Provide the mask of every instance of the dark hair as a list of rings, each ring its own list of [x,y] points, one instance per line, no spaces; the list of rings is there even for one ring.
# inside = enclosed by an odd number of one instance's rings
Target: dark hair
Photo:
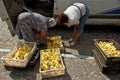
[[[64,13],[60,14],[57,18],[57,22],[56,20],[57,24],[69,23],[68,22],[68,16],[65,14]]]

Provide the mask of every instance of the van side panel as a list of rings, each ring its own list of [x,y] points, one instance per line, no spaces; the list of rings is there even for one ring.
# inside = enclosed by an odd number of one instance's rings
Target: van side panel
[[[120,0],[55,0],[54,7],[54,11],[53,9],[54,13],[54,17],[55,17],[61,13],[65,11],[64,10],[75,2],[81,2],[85,4],[89,7],[90,13],[89,17],[86,24],[91,25],[106,25],[110,26],[108,25],[113,26],[111,25],[116,26],[120,26]]]
[[[105,13],[108,14],[120,14],[120,13],[117,12],[120,12],[120,0],[68,0],[70,1],[64,0],[55,0],[54,9],[54,15],[57,15],[63,12],[67,7],[71,5],[75,2],[81,2],[85,4],[89,7],[90,11],[90,15],[101,14]]]

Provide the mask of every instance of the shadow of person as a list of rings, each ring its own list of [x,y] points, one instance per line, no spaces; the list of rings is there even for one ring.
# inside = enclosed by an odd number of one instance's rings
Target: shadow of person
[[[106,76],[111,80],[120,80],[120,72],[119,74],[115,74],[111,75],[105,74],[105,76]]]
[[[15,80],[36,80],[36,71],[35,73],[34,69],[29,70],[17,68],[15,68],[11,71],[10,76],[11,78]]]
[[[108,70],[104,71],[106,70],[102,71],[101,70],[102,75],[106,76],[109,80],[120,80],[120,71],[118,70],[119,71],[112,70],[106,71]]]

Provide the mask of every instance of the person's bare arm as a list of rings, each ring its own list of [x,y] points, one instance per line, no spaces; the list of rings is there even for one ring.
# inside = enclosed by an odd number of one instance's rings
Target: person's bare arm
[[[80,24],[75,24],[71,26],[75,27],[73,28],[78,28]]]
[[[46,41],[51,42],[53,42],[53,40],[50,40],[48,37],[47,39],[46,32],[41,32],[41,33],[40,37]]]

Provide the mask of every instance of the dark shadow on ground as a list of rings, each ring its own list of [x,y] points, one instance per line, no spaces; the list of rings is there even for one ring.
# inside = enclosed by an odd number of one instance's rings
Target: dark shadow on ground
[[[34,71],[32,70],[21,69],[15,68],[11,71],[10,75],[12,79],[19,80],[23,80],[21,79],[26,80],[36,80],[36,72],[32,72]]]

